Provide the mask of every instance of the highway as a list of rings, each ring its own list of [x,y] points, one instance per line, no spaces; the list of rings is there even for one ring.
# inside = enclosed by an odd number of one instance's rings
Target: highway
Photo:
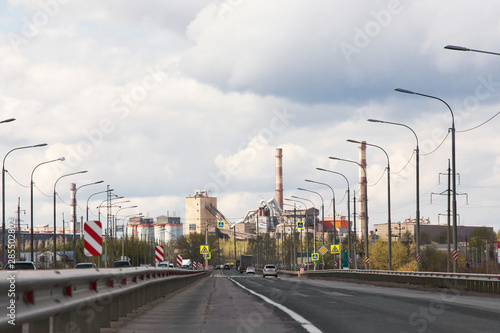
[[[275,277],[244,276],[232,270],[226,271],[215,270],[211,276],[145,307],[101,332],[292,332],[397,332],[402,333],[419,332],[498,332],[500,328],[500,298],[488,296],[469,296],[457,291],[447,289],[428,291],[335,281]]]

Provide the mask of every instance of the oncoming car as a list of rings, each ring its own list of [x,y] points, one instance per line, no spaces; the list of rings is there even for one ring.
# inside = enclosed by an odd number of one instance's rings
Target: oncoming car
[[[277,269],[275,265],[268,264],[264,266],[263,272],[263,276],[264,278],[267,276],[274,276],[276,279],[278,274]]]
[[[113,262],[113,266],[111,267],[131,267],[131,265],[129,261],[124,260],[122,261],[115,261]]]
[[[255,275],[255,268],[250,266],[249,268],[248,266],[245,273],[246,275],[251,274]]]
[[[95,264],[93,263],[77,263],[79,264],[75,265],[75,269],[94,268],[97,268]]]
[[[33,262],[29,261],[16,261],[18,262],[8,263],[4,268],[4,270],[35,270],[36,268],[35,264]]]

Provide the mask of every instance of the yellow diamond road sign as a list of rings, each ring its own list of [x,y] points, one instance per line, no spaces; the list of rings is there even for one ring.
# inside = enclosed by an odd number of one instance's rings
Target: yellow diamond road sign
[[[329,251],[333,254],[337,254],[340,253],[340,245],[331,245],[331,251]]]
[[[200,253],[203,254],[208,254],[210,252],[209,249],[209,245],[204,245],[200,246]]]
[[[325,255],[328,251],[326,247],[324,246],[322,246],[319,250],[319,252],[323,255]]]

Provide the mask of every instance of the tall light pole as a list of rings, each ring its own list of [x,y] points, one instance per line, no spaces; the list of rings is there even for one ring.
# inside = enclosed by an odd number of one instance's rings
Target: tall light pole
[[[332,198],[333,216],[333,222],[335,243],[336,245],[337,231],[336,233],[335,220],[336,213],[335,208],[335,193],[332,187],[329,185],[325,183],[315,181],[307,179],[304,180],[307,182],[308,182],[326,186],[329,187],[332,192]]]
[[[136,213],[138,214],[133,214],[125,216],[123,222],[123,228],[125,228],[125,239],[128,243],[128,234],[127,229],[128,231],[128,226],[125,225],[125,222],[127,218],[130,220],[130,217],[141,217],[144,215],[141,213]],[[122,242],[122,255],[124,255],[128,257],[128,244],[127,247],[127,254],[125,251],[125,246],[124,248],[125,242]],[[134,246],[134,242],[133,241],[132,246]],[[135,240],[135,237],[134,238]],[[132,251],[133,253],[133,250]]]
[[[316,250],[316,217],[314,212],[313,221],[314,228],[313,233],[313,239],[314,237],[313,244],[313,253],[317,253]],[[314,204],[311,200],[304,198],[292,195],[291,197],[295,199],[304,200],[310,202],[315,210],[316,209]],[[317,267],[314,267],[314,271],[316,268]],[[309,259],[308,257],[308,261],[309,263]]]
[[[482,53],[496,55],[500,55],[500,53],[493,52],[487,51],[477,50],[464,47],[460,46],[450,45],[448,45],[444,47],[446,49],[460,51],[468,51]]]
[[[400,123],[379,120],[373,119],[367,119],[371,122],[387,124],[401,126],[406,128],[410,130],[413,134],[416,140],[416,146],[415,150],[416,158],[416,238],[415,236],[416,244],[416,253],[417,267],[417,271],[421,271],[420,256],[420,205],[419,182],[419,142],[418,137],[414,130],[410,127],[404,124]]]
[[[102,180],[99,181],[82,185],[77,188],[76,188],[74,196],[73,211],[73,251],[73,262],[75,266],[77,264],[76,245],[76,226],[77,216],[76,212],[77,200],[77,193],[80,188],[88,186],[93,185],[99,184],[105,182]],[[80,228],[80,235],[82,235],[83,230],[83,226],[81,223]]]
[[[30,181],[30,207],[31,229],[30,241],[31,253],[31,261],[35,262],[34,251],[34,207],[33,209],[34,204],[33,200],[34,194],[34,183],[33,178],[35,170],[41,165],[57,161],[63,161],[66,159],[63,157],[56,159],[40,163],[40,164],[36,165],[31,174]]]
[[[108,263],[109,237],[110,228],[110,224],[108,222],[105,229],[105,239],[106,243],[104,248],[105,254],[105,267],[107,267]],[[116,206],[117,202],[112,205],[111,204],[111,200],[121,199],[125,197],[121,196],[116,196],[115,198],[107,199],[101,202],[101,204],[97,207],[98,213],[98,219],[100,222],[100,209],[102,205],[106,202],[108,210],[109,211],[112,207],[116,207],[121,208],[120,206]],[[109,191],[105,191],[109,193],[111,192]],[[125,202],[130,202],[128,201],[122,201]],[[149,234],[149,229],[148,232]]]
[[[390,185],[390,161],[389,156],[385,150],[381,147],[377,145],[364,142],[368,146],[375,147],[383,151],[386,156],[387,160],[387,196],[388,218],[388,269],[392,271],[392,237],[391,214],[391,208]],[[348,139],[347,141],[351,143],[361,144],[361,142],[359,141]]]
[[[330,159],[347,162],[356,164],[361,167],[365,176],[363,181],[364,185],[364,193],[365,215],[366,213],[365,220],[365,224],[364,228],[365,232],[365,253],[366,251],[365,257],[369,259],[369,244],[368,223],[368,206],[367,185],[367,175],[366,168],[358,162],[350,160],[334,157],[329,157]],[[369,269],[369,262],[370,261],[366,262],[366,268]]]
[[[42,147],[48,145],[45,143],[41,144],[33,145],[29,146],[25,146],[12,149],[4,156],[2,167],[2,252],[3,254],[2,263],[5,267],[6,261],[6,253],[5,249],[6,243],[5,220],[5,171],[6,173],[5,166],[5,161],[8,155],[12,152],[18,150],[31,148]],[[3,122],[13,121],[13,118]]]
[[[309,259],[309,255],[308,248],[309,250],[308,237],[307,218],[307,208],[306,204],[299,200],[290,199],[288,198],[284,198],[284,200],[300,203],[300,204],[304,205],[305,209],[305,221],[304,221],[306,225],[306,257],[308,261]],[[303,241],[302,234],[302,228],[301,230],[301,262],[303,265],[303,252],[302,245]]]
[[[346,180],[347,184],[347,204],[348,224],[348,246],[349,258],[351,258],[351,231],[350,202],[350,185],[348,180],[346,176],[341,173],[321,168],[315,168],[320,171],[328,172],[340,175]]]
[[[88,222],[89,218],[89,202],[90,198],[94,196],[95,195],[110,192],[114,191],[114,189],[109,189],[107,190],[94,193],[88,197],[87,201],[86,210],[86,219]]]
[[[398,88],[394,91],[410,94],[413,94],[429,98],[438,100],[445,104],[449,110],[451,114],[452,120],[451,128],[452,140],[452,205],[453,225],[454,235],[453,233],[454,245],[454,254],[457,250],[457,213],[456,190],[456,163],[455,132],[455,125],[454,114],[450,106],[443,99],[433,96],[419,93],[404,89]],[[454,272],[457,274],[458,270],[457,260],[454,260]]]
[[[322,196],[317,192],[310,190],[302,188],[296,188],[299,190],[308,192],[317,194],[321,199],[322,205],[321,207],[322,211],[322,243],[324,246],[324,201]]]
[[[84,171],[74,172],[61,176],[56,180],[54,184],[53,199],[53,203],[54,231],[54,269],[57,269],[56,246],[57,246],[56,227],[56,198],[57,194],[56,190],[56,186],[59,180],[65,177],[78,174],[86,173],[88,171]]]
[[[118,212],[124,209],[128,209],[137,208],[137,205],[133,205],[135,206],[122,207],[118,209],[115,213],[115,218],[114,216],[115,224],[114,222],[115,228],[115,232],[114,230],[115,238],[115,252],[114,254],[116,259],[117,247],[117,224],[118,218],[117,220],[118,214]],[[123,225],[122,227],[122,249],[123,247],[124,239],[123,235],[124,235],[123,229]],[[123,250],[122,252],[122,257],[123,255]]]

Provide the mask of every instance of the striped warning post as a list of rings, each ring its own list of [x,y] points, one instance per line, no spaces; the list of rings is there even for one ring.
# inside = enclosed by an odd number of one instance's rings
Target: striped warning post
[[[84,226],[84,252],[85,256],[100,256],[102,253],[102,223],[99,221],[87,221]]]
[[[182,265],[182,261],[183,259],[181,255],[177,255],[177,265],[180,267]]]
[[[158,262],[163,262],[164,260],[164,250],[163,246],[156,246],[155,249],[155,260]]]

